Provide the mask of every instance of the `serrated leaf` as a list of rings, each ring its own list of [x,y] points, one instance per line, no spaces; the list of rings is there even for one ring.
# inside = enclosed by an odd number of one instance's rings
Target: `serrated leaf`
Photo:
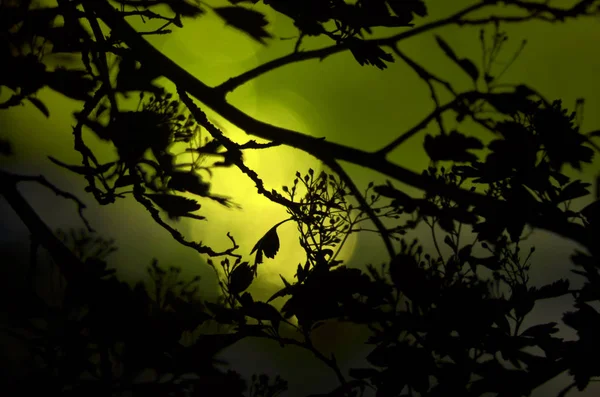
[[[256,251],[255,265],[259,264],[263,262],[263,255],[268,258],[273,259],[277,253],[280,247],[280,243],[279,238],[277,234],[277,227],[281,224],[277,224],[270,229],[255,245],[252,250],[250,254],[252,254]]]
[[[478,159],[476,155],[468,151],[471,150],[482,149],[483,145],[481,141],[474,137],[467,136],[453,129],[449,134],[441,134],[436,136],[426,135],[424,141],[424,148],[431,160],[436,161],[474,162]]]
[[[198,211],[202,206],[194,200],[175,195],[165,194],[146,194],[145,196],[151,200],[159,207],[166,212],[169,216],[174,218],[182,216],[188,216],[190,212]]]
[[[226,7],[217,7],[213,9],[227,24],[247,34],[255,40],[264,45],[266,45],[265,38],[272,38],[271,34],[263,28],[268,25],[265,15],[260,12],[242,7],[236,6],[228,6]]]

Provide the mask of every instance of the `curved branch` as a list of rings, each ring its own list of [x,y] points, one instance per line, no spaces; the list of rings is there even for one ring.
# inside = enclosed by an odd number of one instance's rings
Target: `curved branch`
[[[151,68],[155,68],[177,86],[181,87],[237,127],[252,135],[299,149],[308,153],[323,161],[342,160],[376,171],[408,185],[425,191],[434,192],[445,196],[452,200],[479,207],[504,206],[505,202],[440,182],[430,180],[415,172],[390,162],[375,152],[366,152],[358,149],[316,138],[291,130],[274,126],[251,117],[226,101],[223,93],[215,90],[196,78],[169,58],[164,55],[138,34],[134,28],[129,25],[107,1],[103,0],[90,2],[98,14],[113,31],[118,34],[137,56],[139,60]],[[582,226],[576,224],[556,225],[540,217],[527,220],[532,226],[550,231],[568,239],[576,241],[592,251],[599,249]]]
[[[314,59],[318,59],[321,61],[330,56],[348,50],[350,46],[342,43],[316,50],[296,52],[262,64],[255,68],[229,79],[223,83],[215,87],[215,91],[221,95],[225,95],[231,92],[240,86],[260,76],[278,68],[297,62]],[[405,32],[399,33],[385,38],[364,40],[367,42],[385,46],[391,46],[402,40],[410,38],[427,31],[457,22],[461,17],[490,5],[486,3],[480,3],[468,7],[446,18],[423,25]]]
[[[495,0],[488,0],[465,8],[446,18],[419,26],[413,29],[384,38],[364,40],[367,42],[382,46],[394,46],[400,41],[419,35],[427,31],[454,24],[459,26],[468,25],[480,25],[495,22],[519,23],[537,19],[551,23],[564,20],[565,18],[583,15],[592,15],[587,13],[587,6],[598,0],[582,0],[571,8],[565,9],[559,9],[545,5],[540,9],[534,8],[540,3],[532,3],[520,1],[504,2],[522,9],[527,10],[530,14],[523,16],[494,16],[478,19],[461,19],[469,14],[496,5],[501,1]],[[295,52],[262,64],[253,69],[231,78],[214,88],[220,95],[226,95],[242,85],[260,76],[278,68],[294,63],[314,59],[323,60],[332,55],[348,50],[349,46],[345,44],[339,44],[312,51]],[[543,17],[544,12],[549,13],[554,17]]]
[[[324,163],[327,165],[335,172],[336,172],[348,187],[359,203],[362,210],[366,212],[370,219],[374,224],[382,239],[390,256],[390,259],[394,259],[396,255],[393,246],[389,237],[389,233],[379,218],[366,201],[364,197],[345,170],[334,160]]]

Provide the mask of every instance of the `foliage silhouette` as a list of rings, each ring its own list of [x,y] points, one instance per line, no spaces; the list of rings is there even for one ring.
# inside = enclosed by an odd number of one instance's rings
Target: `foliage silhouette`
[[[52,233],[17,189],[20,182],[37,182],[84,208],[76,196],[58,189],[45,179],[0,170],[0,192],[32,234],[30,280],[37,278],[37,247],[46,249],[64,281],[54,297],[42,296],[30,282],[19,306],[3,308],[9,313],[2,330],[26,345],[37,361],[26,375],[5,385],[12,393],[41,392],[63,395],[178,395],[277,396],[288,389],[281,377],[271,383],[266,375],[253,376],[249,387],[236,371],[220,369],[214,355],[247,337],[266,338],[305,349],[330,368],[341,385],[321,396],[358,396],[369,390],[377,396],[527,396],[538,386],[568,370],[574,382],[558,394],[565,395],[571,388],[584,389],[600,375],[599,348],[594,336],[600,329],[600,315],[591,304],[600,299],[600,197],[580,211],[571,210],[571,201],[590,195],[589,184],[565,175],[566,166],[579,170],[599,151],[597,131],[584,134],[559,99],[551,102],[527,85],[500,85],[496,57],[507,37],[500,29],[501,22],[560,21],[598,15],[598,0],[580,0],[570,8],[557,8],[548,2],[502,1],[523,14],[477,19],[476,12],[497,7],[500,1],[481,1],[452,15],[384,38],[368,38],[376,27],[412,28],[416,18],[428,15],[424,2],[392,0],[326,1],[270,0],[250,9],[244,0],[230,0],[231,6],[213,7],[193,0],[116,0],[120,10],[103,0],[57,1],[57,5],[38,9],[31,0],[0,2],[1,50],[6,68],[0,83],[13,93],[0,107],[9,108],[27,101],[49,118],[52,111],[35,95],[44,86],[83,103],[72,132],[82,165],[71,165],[49,156],[52,163],[86,178],[87,189],[101,205],[131,196],[178,242],[203,254],[219,276],[223,296],[214,303],[199,296],[196,281],[182,282],[177,268],[162,269],[155,260],[148,269],[152,284],[126,285],[108,267],[106,257],[113,249],[111,242],[95,237],[90,224],[83,232]],[[371,153],[263,123],[246,115],[227,102],[226,95],[249,80],[290,63],[329,56],[349,49],[358,63],[384,69],[397,58],[406,63],[429,87],[436,109],[421,122],[379,150]],[[292,53],[210,88],[145,42],[145,34],[169,34],[169,27],[182,28],[185,18],[202,18],[208,8],[228,24],[266,46],[272,37],[261,7],[268,6],[292,19],[299,32]],[[245,261],[230,233],[231,248],[219,251],[188,239],[162,217],[206,219],[196,213],[205,198],[234,209],[231,198],[212,193],[211,178],[216,167],[236,167],[256,184],[257,192],[286,208],[289,216],[273,226],[253,247],[254,263]],[[448,25],[492,25],[492,47],[487,47],[486,29],[481,28],[482,66],[462,56],[437,35],[440,50],[474,81],[474,90],[461,93],[400,51],[399,41]],[[523,259],[522,244],[527,228],[549,230],[581,245],[573,256],[574,273],[585,278],[583,287],[574,290],[564,278],[539,288],[531,285],[528,274],[533,248]],[[268,190],[259,175],[244,163],[244,151],[287,145],[314,155],[329,168],[318,175],[310,169],[279,190]],[[248,292],[265,258],[276,259],[280,246],[277,228],[285,222],[295,222],[306,257],[292,282],[281,276],[283,287],[266,302],[258,301]],[[325,355],[312,343],[313,331],[333,320],[363,325],[370,330],[368,366],[343,372],[334,355]],[[366,272],[345,266],[337,257],[349,234],[375,232],[384,242],[390,259],[380,267],[368,264]],[[424,146],[432,165],[420,175],[387,161],[388,154],[434,121],[440,133],[424,137]],[[360,190],[338,162],[348,161],[424,191],[423,198],[412,197],[389,182]],[[559,320],[521,328],[537,302],[567,295],[573,295],[577,304]],[[203,108],[208,106],[239,128],[270,143],[235,142],[209,120]],[[455,114],[458,123],[468,118],[496,135],[489,144],[456,128],[448,132],[441,118],[447,111]],[[84,140],[84,127],[116,149],[116,160],[101,165]],[[429,226],[436,253],[425,253],[419,242],[403,236],[421,224]],[[51,52],[82,58],[81,68],[49,67],[45,57]],[[153,32],[136,32],[126,20],[133,17],[157,19],[165,24]],[[336,44],[311,52],[301,49],[304,36],[326,36]],[[577,331],[578,340],[568,342],[556,336],[559,321]],[[177,97],[154,82],[161,75],[176,85]],[[442,86],[454,97],[448,104],[441,104],[434,83]],[[127,108],[118,98],[139,95],[137,109]],[[181,163],[175,149],[183,147],[193,161]],[[476,240],[465,244],[463,228],[472,227]],[[8,140],[0,140],[0,155],[13,153]],[[451,254],[442,255],[438,230]],[[100,20],[112,33],[106,38],[100,26]],[[271,302],[283,300],[280,311]]]

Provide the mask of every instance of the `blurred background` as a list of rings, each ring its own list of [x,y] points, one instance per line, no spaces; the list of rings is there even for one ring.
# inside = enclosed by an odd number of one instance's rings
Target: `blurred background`
[[[361,67],[348,51],[321,60],[313,59],[274,70],[240,87],[228,96],[230,102],[256,119],[364,150],[376,150],[423,119],[434,107],[426,84],[399,58],[384,71],[371,67]],[[119,251],[110,257],[120,276],[130,281],[144,279],[152,257],[165,265],[182,266],[184,277],[202,276],[203,295],[210,300],[219,294],[214,272],[196,252],[177,243],[131,198],[101,208],[84,190],[85,180],[49,162],[48,154],[68,164],[80,164],[80,154],[74,151],[71,128],[74,124],[73,114],[82,104],[45,89],[39,96],[48,106],[51,114],[48,120],[30,104],[0,112],[0,134],[12,142],[15,156],[0,159],[1,168],[24,174],[41,174],[60,188],[74,193],[88,205],[86,215],[99,234],[115,239]],[[502,83],[525,83],[540,91],[549,100],[559,99],[572,111],[578,98],[585,98],[583,132],[600,129],[600,80],[596,77],[600,66],[600,20],[583,19],[554,25],[538,21],[500,26],[510,37],[497,61],[497,71],[505,68],[526,38],[526,47],[502,77]],[[185,28],[168,35],[147,36],[154,46],[210,86],[292,52],[297,33],[291,20],[259,2],[253,7],[266,14],[274,37],[265,47],[227,26],[209,10],[197,20],[184,20]],[[253,183],[235,169],[218,169],[212,178],[213,193],[231,196],[241,209],[227,209],[203,200],[201,213],[209,221],[181,220],[176,226],[186,237],[220,250],[230,247],[226,233],[231,231],[247,260],[256,241],[275,224],[287,217],[284,209],[257,194]],[[307,353],[292,347],[283,350],[275,343],[246,339],[224,353],[222,357],[245,376],[255,372],[279,374],[290,383],[290,397],[320,391],[336,385],[334,374]],[[399,43],[400,50],[433,73],[449,81],[459,91],[473,89],[473,83],[435,44],[434,33],[442,36],[459,55],[480,63],[479,27],[452,26],[425,33]],[[296,171],[319,170],[322,165],[308,154],[287,147],[246,153],[247,165],[260,174],[269,189],[291,184]],[[256,298],[265,299],[282,286],[279,273],[291,280],[298,264],[305,261],[294,224],[288,223],[279,228],[281,247],[276,259],[264,261],[251,291]],[[576,245],[548,233],[535,232],[527,241],[523,253],[533,244],[538,248],[532,259],[532,280],[535,285],[570,276],[570,256]],[[316,330],[316,344],[336,354],[343,368],[358,366],[370,346],[361,346],[365,332],[352,326],[333,323]],[[83,228],[74,204],[35,184],[22,184],[20,189],[50,228]],[[357,235],[349,240],[341,256],[349,266],[364,268],[368,263],[378,265],[387,259],[382,243],[373,235]],[[27,258],[28,232],[7,204],[0,199],[0,244],[11,249],[16,257]],[[390,159],[414,171],[421,172],[429,163],[422,146],[425,132],[437,132],[433,124],[392,153]],[[416,26],[448,16],[474,2],[467,0],[427,0],[429,16],[415,19]],[[567,300],[555,300],[535,309],[531,322],[556,321],[573,303]],[[231,138],[242,143],[252,138],[207,109],[210,118]],[[386,179],[359,167],[343,164],[360,188],[370,181],[382,182]],[[554,395],[564,381],[564,376],[536,390],[536,396]],[[427,252],[433,248],[429,228],[419,228],[409,240],[417,236]],[[98,141],[91,147],[102,159],[116,155],[111,147]],[[598,157],[579,177],[591,183],[600,166]],[[489,134],[466,122],[460,131],[489,139]],[[306,39],[304,49],[315,49],[330,45],[330,40]],[[600,390],[593,382],[585,392],[571,395],[596,396]],[[132,20],[137,29],[150,30],[156,26]],[[574,209],[582,208],[592,196],[573,203]],[[227,5],[225,0],[206,1],[212,6]],[[391,34],[391,29],[375,31],[381,37]],[[451,98],[440,88],[442,103]],[[510,10],[498,7],[500,13],[510,14]],[[90,133],[84,139],[94,142]],[[564,337],[574,337],[564,330]],[[8,93],[0,93],[3,101]]]

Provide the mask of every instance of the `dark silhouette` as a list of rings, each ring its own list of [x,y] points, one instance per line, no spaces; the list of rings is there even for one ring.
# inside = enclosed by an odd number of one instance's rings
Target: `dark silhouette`
[[[45,393],[60,395],[173,395],[274,396],[286,393],[287,382],[261,374],[247,380],[215,359],[216,354],[246,337],[264,338],[304,348],[329,367],[340,385],[319,395],[358,396],[369,390],[377,396],[527,396],[538,386],[568,370],[574,383],[556,394],[564,397],[573,387],[583,391],[600,374],[599,347],[600,315],[591,304],[600,299],[600,197],[579,212],[570,209],[570,201],[590,195],[588,183],[564,175],[566,165],[579,170],[582,163],[592,163],[600,132],[583,134],[560,100],[549,101],[527,85],[501,86],[492,55],[499,51],[504,39],[487,48],[482,38],[483,65],[463,57],[440,37],[435,37],[441,51],[482,88],[462,93],[402,53],[396,44],[403,39],[444,25],[494,25],[494,37],[503,38],[499,23],[537,19],[553,22],[599,14],[600,1],[583,0],[564,10],[544,3],[512,0],[502,2],[521,10],[523,17],[475,18],[474,12],[495,7],[499,1],[481,1],[445,19],[418,26],[386,38],[368,39],[372,27],[413,27],[415,17],[428,15],[423,0],[322,1],[274,0],[264,3],[291,18],[300,32],[292,53],[210,88],[145,42],[144,34],[167,34],[169,26],[182,27],[185,18],[200,17],[209,10],[265,46],[271,37],[261,7],[247,8],[244,0],[231,0],[232,6],[212,8],[187,0],[115,1],[123,6],[119,11],[105,0],[59,1],[57,6],[36,9],[31,1],[0,2],[1,50],[5,70],[0,83],[14,94],[0,106],[5,109],[28,101],[49,118],[51,110],[34,95],[44,86],[84,103],[72,131],[82,164],[70,165],[50,156],[52,163],[81,175],[89,183],[85,190],[103,205],[131,195],[176,241],[210,257],[208,264],[221,272],[221,299],[209,302],[196,289],[197,280],[180,281],[178,267],[162,268],[155,260],[148,269],[153,283],[129,285],[119,280],[107,264],[114,243],[95,235],[76,196],[60,190],[45,179],[0,170],[0,193],[32,234],[27,260],[23,261],[6,246],[1,253],[5,269],[15,269],[3,291],[2,327],[13,355],[31,361],[20,373],[3,380],[2,388],[12,394]],[[420,123],[373,154],[257,121],[229,104],[225,96],[247,81],[284,65],[350,50],[358,63],[384,69],[397,58],[408,64],[428,85],[437,108]],[[209,177],[214,167],[236,167],[256,184],[257,192],[286,208],[289,216],[275,225],[253,246],[254,261],[244,261],[234,237],[228,234],[232,247],[221,252],[188,239],[162,217],[203,219],[200,202],[208,199],[233,208],[236,200],[212,192]],[[576,273],[587,280],[581,288],[573,289],[565,279],[538,288],[529,284],[529,254],[523,259],[520,246],[526,226],[553,232],[582,246],[572,257]],[[329,169],[317,175],[311,168],[279,191],[266,189],[260,177],[244,163],[244,152],[279,145],[295,147],[319,158]],[[286,222],[296,223],[308,259],[297,267],[296,280],[282,279],[283,287],[264,303],[247,292],[265,258],[276,258],[280,248],[277,227]],[[365,359],[371,366],[342,371],[334,355],[327,356],[313,345],[310,334],[326,321],[338,320],[369,326],[372,350]],[[35,182],[76,203],[88,229],[66,233],[51,231],[17,189],[21,182]],[[381,266],[368,265],[367,272],[345,266],[336,256],[349,234],[372,231],[382,238],[390,259]],[[438,123],[439,134],[424,136],[424,146],[432,165],[420,175],[389,162],[385,156],[432,122]],[[554,322],[522,327],[537,301],[567,295],[575,297],[575,307]],[[201,107],[208,106],[241,129],[271,143],[236,143],[209,121]],[[447,131],[440,115],[450,111],[460,120],[469,118],[497,135],[488,145],[460,130]],[[347,161],[385,174],[391,181],[360,190],[338,162]],[[118,159],[101,165],[82,137],[85,127],[116,148]],[[437,252],[425,253],[418,241],[407,241],[403,234],[423,223],[430,227]],[[82,69],[48,68],[43,59],[47,51],[83,58]],[[166,24],[155,32],[137,33],[126,21],[133,16],[163,20]],[[302,51],[304,36],[327,35],[336,44],[320,50]],[[559,320],[577,331],[578,340],[568,342],[555,336]],[[422,189],[425,195],[413,198],[394,186],[393,180]],[[116,94],[139,95],[138,109],[125,109]],[[181,164],[171,149],[185,144],[194,161]],[[450,103],[440,104],[434,82],[443,85],[455,97]],[[178,93],[169,93],[154,83],[160,75],[175,83]],[[467,245],[461,238],[461,227],[472,227],[477,239]],[[0,155],[9,156],[13,150],[8,140],[0,140]],[[438,244],[439,228],[451,255],[443,255]],[[169,6],[170,16],[157,13],[160,4]],[[101,31],[100,20],[112,31],[107,38]],[[285,299],[280,312],[270,302]],[[210,139],[199,140],[200,129],[209,133]],[[46,264],[39,260],[41,250],[48,253]],[[192,193],[198,200],[181,197],[180,192]],[[491,106],[496,118],[483,117]],[[115,64],[109,64],[109,52],[117,56]],[[116,79],[108,72],[118,66]],[[482,247],[487,256],[474,253]]]

